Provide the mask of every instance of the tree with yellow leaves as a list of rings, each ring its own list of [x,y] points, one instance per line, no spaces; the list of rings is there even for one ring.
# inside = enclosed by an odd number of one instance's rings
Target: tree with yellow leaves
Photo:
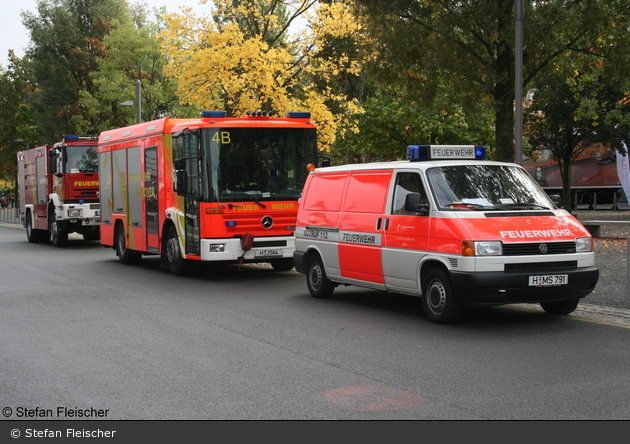
[[[326,150],[335,140],[338,125],[343,115],[357,112],[356,102],[332,86],[331,81],[343,71],[355,76],[361,68],[343,52],[331,51],[331,47],[342,41],[351,41],[360,29],[348,6],[337,2],[323,4],[310,0],[251,0],[245,1],[215,0],[213,15],[196,16],[190,8],[182,8],[180,14],[166,15],[167,28],[162,35],[164,51],[169,60],[165,73],[178,79],[178,96],[183,103],[207,109],[225,110],[230,115],[243,115],[250,110],[274,111],[280,114],[290,111],[310,111],[318,129],[320,149]],[[300,32],[294,32],[292,26],[299,21],[305,25]]]

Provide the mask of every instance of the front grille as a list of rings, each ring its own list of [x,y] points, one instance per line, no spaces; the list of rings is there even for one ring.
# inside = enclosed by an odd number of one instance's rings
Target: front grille
[[[571,242],[548,242],[526,243],[503,243],[503,256],[509,256],[540,255],[576,253],[576,249],[575,242],[569,241]],[[546,245],[547,249],[545,253],[541,253],[541,246],[542,244]]]
[[[577,261],[562,261],[558,262],[530,263],[525,263],[505,264],[504,271],[518,271],[541,270],[568,269],[573,268],[577,268]]]

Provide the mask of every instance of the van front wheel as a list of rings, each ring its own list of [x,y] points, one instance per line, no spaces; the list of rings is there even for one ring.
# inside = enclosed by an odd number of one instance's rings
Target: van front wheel
[[[308,290],[314,298],[327,298],[331,296],[335,287],[334,283],[327,278],[321,257],[317,254],[312,257],[308,261],[306,277]]]
[[[434,269],[427,273],[422,298],[423,308],[428,319],[432,322],[440,324],[445,324],[454,322],[459,319],[463,311],[463,305],[455,299],[451,284],[447,274],[442,269]]]

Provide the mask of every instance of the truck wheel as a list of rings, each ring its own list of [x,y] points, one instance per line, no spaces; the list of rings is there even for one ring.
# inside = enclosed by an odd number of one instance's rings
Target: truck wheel
[[[327,278],[321,257],[317,254],[316,254],[310,258],[307,265],[307,272],[306,274],[307,286],[312,296],[316,298],[327,298],[331,296],[335,287],[334,283]]]
[[[432,322],[440,324],[445,324],[453,322],[459,319],[463,311],[463,306],[455,299],[451,284],[447,274],[442,269],[433,269],[427,273],[422,298],[423,308],[428,319]]]
[[[279,259],[271,261],[270,263],[272,267],[275,271],[288,271],[294,268],[294,263],[292,258],[282,258],[284,259]]]
[[[539,303],[544,310],[544,311],[550,314],[563,315],[569,314],[574,311],[577,307],[579,303],[579,299],[573,299],[569,300],[548,302]]]
[[[116,252],[119,258],[120,262],[126,265],[130,265],[138,263],[141,260],[142,254],[139,252],[132,250],[126,248],[126,240],[125,231],[123,225],[119,223],[116,229],[115,238]]]
[[[177,231],[174,225],[171,225],[168,231],[166,245],[166,253],[169,270],[174,275],[181,276],[185,274],[187,270],[186,259],[182,258],[180,248]]]
[[[68,233],[60,228],[60,224],[56,220],[53,214],[53,219],[51,223],[50,228],[51,236],[54,247],[65,247],[68,242]]]
[[[34,230],[32,227],[32,219],[31,212],[27,210],[26,219],[26,230],[27,238],[29,243],[36,243],[40,242],[40,234],[39,230]]]

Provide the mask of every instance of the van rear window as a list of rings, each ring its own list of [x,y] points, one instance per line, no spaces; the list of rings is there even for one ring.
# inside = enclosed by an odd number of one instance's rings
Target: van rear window
[[[378,171],[380,172],[358,173],[352,174],[349,180],[348,187],[343,212],[383,214],[389,186],[391,179],[392,171]]]

